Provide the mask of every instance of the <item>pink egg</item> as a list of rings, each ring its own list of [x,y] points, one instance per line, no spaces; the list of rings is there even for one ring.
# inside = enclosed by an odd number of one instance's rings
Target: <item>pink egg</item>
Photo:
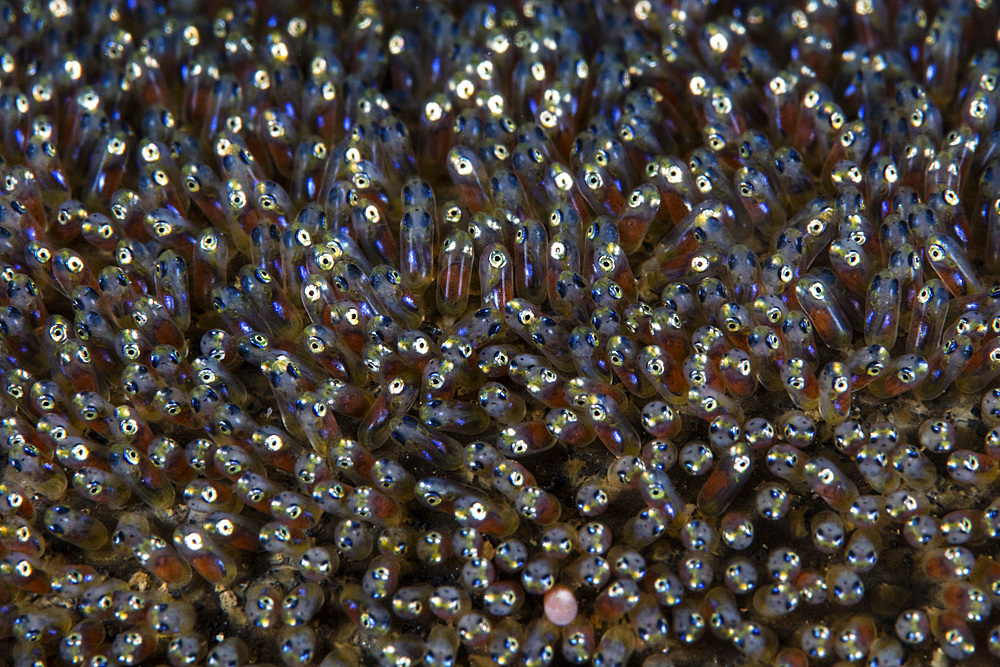
[[[554,587],[544,595],[544,609],[546,617],[555,625],[564,626],[572,622],[577,615],[578,604],[574,594],[568,587],[560,585]]]

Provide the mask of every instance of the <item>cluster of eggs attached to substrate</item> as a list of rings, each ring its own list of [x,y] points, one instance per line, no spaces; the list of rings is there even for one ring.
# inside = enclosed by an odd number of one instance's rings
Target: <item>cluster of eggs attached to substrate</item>
[[[1000,59],[995,2],[809,1],[782,6],[692,2],[356,3],[50,2],[5,3],[0,12],[0,443],[0,660],[15,665],[458,665],[647,665],[862,662],[882,666],[1000,657],[1000,557],[1000,381]]]

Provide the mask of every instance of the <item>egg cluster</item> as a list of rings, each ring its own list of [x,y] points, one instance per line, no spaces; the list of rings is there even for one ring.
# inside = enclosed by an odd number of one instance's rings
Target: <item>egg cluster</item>
[[[937,3],[813,0],[788,5],[530,0],[509,4],[378,1],[191,3],[50,0],[2,4],[0,34],[0,644],[10,665],[250,665],[645,665],[859,662],[875,666],[1000,658],[1000,556],[1000,129],[1000,7],[988,0]]]

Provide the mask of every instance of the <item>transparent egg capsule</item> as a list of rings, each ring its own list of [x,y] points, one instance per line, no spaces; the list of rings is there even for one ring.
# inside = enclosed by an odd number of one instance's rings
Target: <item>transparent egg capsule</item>
[[[844,552],[844,558],[847,565],[857,572],[863,573],[872,570],[877,564],[879,557],[879,550],[881,546],[881,540],[876,532],[863,528],[855,531],[849,539]]]
[[[846,539],[846,531],[840,516],[834,512],[824,511],[814,516],[811,521],[811,535],[814,546],[823,553],[837,553],[843,546]]]
[[[527,548],[520,540],[506,540],[498,545],[494,555],[493,559],[497,568],[504,572],[513,573],[520,571],[527,562],[528,552]]]
[[[766,563],[768,574],[778,581],[792,581],[796,580],[801,570],[802,565],[801,558],[797,552],[788,548],[779,548],[771,551],[768,556]]]
[[[946,466],[949,476],[955,481],[961,484],[970,484],[981,485],[991,483],[997,476],[997,464],[992,458],[971,450],[956,450],[949,455]]]
[[[992,603],[985,590],[966,582],[953,581],[945,585],[939,592],[939,598],[947,609],[956,613],[967,623],[979,623],[988,618],[992,610]]]
[[[153,631],[162,635],[178,635],[193,629],[196,621],[196,615],[193,606],[185,601],[173,601],[171,602],[155,603],[150,607],[147,618],[147,622]]]
[[[916,447],[904,444],[893,450],[891,460],[893,465],[896,470],[912,488],[924,490],[929,488],[937,481],[937,472],[932,462]]]
[[[759,488],[755,497],[756,509],[759,515],[768,520],[774,521],[782,519],[791,508],[792,496],[784,485],[779,483],[766,483]]]
[[[795,584],[799,592],[802,602],[812,605],[821,605],[825,603],[828,597],[828,586],[824,577],[819,573],[814,571],[806,570],[799,574],[796,579]]]
[[[367,557],[371,552],[374,546],[374,541],[369,527],[365,524],[352,519],[344,519],[335,526],[334,537],[334,542],[345,558],[352,560],[359,560]]]
[[[834,565],[827,570],[826,581],[831,595],[834,601],[843,606],[852,606],[859,603],[863,599],[865,592],[864,584],[854,570],[842,565]]]
[[[298,626],[307,623],[319,610],[325,602],[325,594],[318,584],[308,582],[298,586],[285,595],[279,606],[278,616],[286,626]]]
[[[433,590],[428,584],[421,585],[417,585],[400,587],[392,596],[391,608],[394,615],[403,620],[417,620],[425,616],[429,609],[429,600]]]
[[[792,410],[782,414],[777,425],[778,433],[791,445],[797,447],[807,447],[816,439],[816,426],[812,419],[802,412]]]
[[[807,462],[804,471],[806,480],[815,493],[825,500],[832,509],[842,511],[849,508],[850,504],[859,494],[855,485],[830,459],[823,457],[814,457]]]
[[[793,481],[801,477],[805,462],[805,458],[799,450],[791,445],[777,444],[769,449],[766,456],[766,463],[769,471],[774,475],[780,478]]]
[[[575,585],[588,587],[596,590],[605,585],[612,578],[612,569],[606,558],[595,553],[581,556],[568,566],[565,570],[567,580]]]
[[[795,586],[785,581],[780,581],[769,586],[759,588],[753,597],[753,608],[765,618],[776,618],[793,612],[799,606],[799,595]]]
[[[571,664],[584,664],[590,660],[595,648],[594,627],[586,620],[572,622],[564,628],[561,654],[565,660]]]
[[[19,644],[32,643],[52,644],[55,640],[65,635],[72,625],[72,618],[65,609],[55,608],[51,608],[40,611],[29,611],[16,616],[13,620],[13,635]]]
[[[995,657],[1000,655],[1000,627],[995,627],[990,632],[987,638],[987,649],[991,655]]]
[[[577,510],[584,516],[590,517],[601,515],[616,494],[614,490],[606,480],[598,476],[584,482],[578,489],[576,496],[576,502]]]
[[[827,659],[833,655],[834,636],[830,628],[823,624],[814,624],[803,628],[796,633],[798,645],[806,654],[810,658],[817,660]]]
[[[639,601],[639,590],[637,585],[633,580],[625,578],[619,578],[600,591],[595,601],[595,610],[603,617],[613,619],[619,618],[633,609]]]
[[[89,656],[96,652],[99,646],[105,638],[105,632],[101,622],[93,619],[86,619],[74,625],[65,636],[60,639],[58,651],[60,658],[71,664],[81,664],[87,660]]]
[[[885,512],[892,522],[903,523],[912,516],[927,511],[929,505],[925,494],[904,489],[900,489],[885,496],[884,507]]]
[[[694,476],[698,476],[706,474],[710,471],[715,459],[711,449],[704,443],[693,441],[684,446],[680,451],[678,455],[678,460],[683,469],[690,475]]]
[[[701,611],[691,603],[682,602],[672,608],[672,629],[682,643],[693,643],[699,640],[704,634],[707,623]]]
[[[976,641],[972,631],[960,615],[950,610],[944,612],[936,618],[931,619],[931,626],[932,632],[939,643],[945,655],[953,660],[960,660],[967,659],[975,653]]]
[[[673,443],[666,440],[657,439],[649,442],[644,445],[641,455],[642,458],[650,469],[669,470],[677,460],[677,450]]]
[[[1000,426],[1000,388],[995,388],[986,391],[983,395],[980,402],[980,411],[981,417],[985,423],[991,426]]]
[[[732,640],[735,647],[750,658],[757,659],[762,659],[773,654],[777,648],[777,639],[772,631],[764,625],[754,621],[744,621],[734,632]]]
[[[894,628],[897,638],[906,644],[913,645],[918,645],[924,642],[931,634],[931,628],[930,621],[926,612],[922,610],[914,609],[909,609],[900,613],[895,622]]]
[[[754,417],[743,423],[743,438],[750,444],[753,449],[767,449],[773,444],[774,440],[777,436],[777,432],[774,426],[766,419],[759,417]]]
[[[954,426],[949,420],[930,418],[921,423],[918,430],[918,439],[922,447],[933,453],[948,453],[955,447],[957,436]]]
[[[607,526],[600,522],[593,521],[583,525],[577,535],[578,548],[584,553],[591,554],[602,554],[608,551],[612,543],[612,538],[611,533]]]
[[[483,534],[474,528],[465,527],[452,534],[451,543],[451,552],[460,558],[467,559],[477,558],[483,549],[485,541]]]
[[[556,524],[547,529],[543,534],[541,542],[542,550],[547,554],[557,558],[564,558],[570,555],[575,548],[577,536],[574,528],[567,524]]]
[[[432,593],[429,599],[430,608],[432,613],[443,620],[455,620],[466,614],[471,607],[470,595],[463,590],[450,586],[438,586]]]
[[[256,584],[248,589],[246,595],[246,601],[244,609],[249,623],[257,627],[264,628],[276,627],[279,622],[279,608],[284,595],[276,587],[264,584]]]
[[[88,514],[84,514],[65,505],[56,505],[47,510],[45,516],[46,527],[49,532],[64,540],[84,549],[91,550],[99,548],[108,541],[108,532],[103,523]]]
[[[720,535],[724,543],[731,548],[739,550],[748,549],[753,542],[755,533],[751,516],[741,512],[731,512],[723,516],[720,526]]]
[[[678,568],[678,575],[686,588],[693,591],[705,591],[711,586],[715,576],[714,568],[709,558],[702,552],[696,552],[687,555],[683,558]]]
[[[457,628],[462,641],[468,648],[473,649],[486,645],[492,633],[493,628],[491,621],[481,614],[474,612],[470,612],[463,615],[458,619]]]
[[[428,667],[442,667],[453,664],[457,656],[459,641],[458,633],[452,628],[438,625],[432,628],[428,636],[426,648],[423,658]]]
[[[774,657],[774,664],[783,667],[795,667],[808,664],[808,658],[806,654],[802,649],[795,647],[786,647],[779,650]]]
[[[494,616],[508,616],[517,612],[524,600],[524,592],[520,585],[512,581],[495,581],[486,588],[483,594],[483,600],[487,611]]]
[[[676,434],[680,427],[680,417],[673,408],[661,401],[651,401],[644,406],[642,412],[642,425],[647,432],[657,438],[667,439]]]
[[[249,653],[249,649],[244,641],[236,637],[226,637],[217,643],[209,652],[206,658],[206,663],[212,667],[239,667],[246,663]]]
[[[559,567],[554,559],[540,557],[527,562],[521,573],[521,582],[526,592],[535,595],[542,595],[555,585]]]
[[[472,557],[467,560],[461,571],[461,580],[464,586],[473,593],[480,593],[490,586],[493,582],[495,575],[495,569],[491,561],[484,558],[476,557]]]
[[[399,560],[393,555],[382,554],[371,561],[361,580],[362,590],[373,599],[378,600],[389,598],[395,592],[399,579]]]
[[[699,519],[691,519],[684,524],[681,530],[681,541],[687,549],[695,551],[711,551],[715,544],[717,536],[711,525]]]
[[[718,452],[724,452],[739,441],[742,434],[740,423],[732,415],[724,414],[713,420],[709,425],[709,438],[713,451]]]

